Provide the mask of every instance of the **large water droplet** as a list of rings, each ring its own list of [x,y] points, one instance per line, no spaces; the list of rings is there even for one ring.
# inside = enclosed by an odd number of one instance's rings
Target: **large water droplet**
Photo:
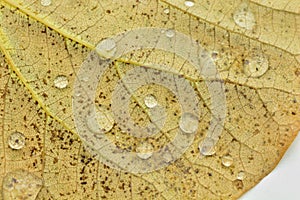
[[[214,140],[210,138],[206,138],[203,143],[202,142],[199,146],[199,148],[201,155],[206,156],[210,156],[214,154],[215,154],[215,150],[214,148],[215,142]]]
[[[198,128],[198,124],[199,122],[197,116],[193,115],[195,114],[189,113],[183,113],[181,116],[179,123],[179,126],[182,131],[186,133],[194,133]]]
[[[146,159],[150,158],[153,154],[153,146],[151,144],[147,143],[143,143],[142,145],[138,146],[136,150],[137,150],[137,156],[142,159]]]
[[[185,6],[189,7],[193,7],[195,4],[195,2],[191,0],[187,0],[184,2]]]
[[[25,145],[25,137],[22,133],[18,132],[14,132],[9,136],[8,141],[8,143],[9,147],[13,149],[18,150],[24,147]]]
[[[66,76],[62,75],[58,75],[54,80],[54,86],[59,89],[63,89],[67,87],[68,85],[68,80]]]
[[[96,47],[96,50],[99,54],[105,58],[111,58],[115,55],[116,49],[116,42],[112,39],[104,39],[106,40],[102,40]]]
[[[238,181],[239,180],[243,180],[245,177],[245,172],[244,171],[240,171],[237,176]]]
[[[46,7],[51,5],[52,1],[53,0],[42,0],[40,1],[41,5]]]
[[[31,173],[22,169],[7,173],[3,179],[3,192],[2,190],[3,199],[23,199],[34,200],[42,187],[43,182],[42,179]]]
[[[87,125],[90,130],[95,133],[108,132],[113,128],[114,124],[114,120],[113,115],[110,109],[107,107],[103,105],[100,105],[96,110],[96,122],[99,124],[93,124],[94,121],[89,118],[87,120]],[[99,126],[101,130],[96,129],[98,128]],[[92,117],[94,116],[89,116]]]
[[[171,38],[175,36],[175,31],[171,29],[168,29],[165,33],[165,35],[169,38]]]
[[[222,160],[222,164],[226,167],[227,167],[231,166],[233,162],[233,158],[229,155],[225,155],[224,157],[223,155],[221,162]]]
[[[155,96],[151,95],[147,95],[144,99],[144,101],[145,105],[149,108],[155,108],[153,107],[157,106],[157,98],[156,100]]]
[[[254,26],[256,22],[255,19],[254,15],[250,10],[247,4],[246,3],[242,3],[236,10],[233,15],[234,22],[239,26],[248,30],[251,30]]]
[[[243,66],[244,66],[243,68],[245,75],[255,78],[259,77],[263,75],[267,72],[269,68],[269,64],[268,59],[263,53],[254,53],[256,52],[249,54],[244,60]]]

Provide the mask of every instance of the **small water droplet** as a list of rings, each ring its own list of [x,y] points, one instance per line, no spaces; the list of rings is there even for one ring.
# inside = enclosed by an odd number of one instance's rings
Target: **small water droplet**
[[[68,80],[66,76],[62,75],[58,75],[54,80],[54,86],[59,89],[63,89],[67,87],[68,85]]]
[[[239,26],[248,30],[254,29],[253,28],[254,26],[256,22],[255,23],[255,18],[253,13],[250,10],[250,9],[246,3],[242,3],[236,10],[233,15],[234,22]]]
[[[203,143],[199,145],[199,148],[201,155],[206,156],[210,156],[215,154],[215,150],[214,148],[215,142],[214,140],[210,138],[206,138]]]
[[[239,180],[243,180],[245,177],[245,172],[244,171],[240,171],[237,176],[238,181]]]
[[[255,78],[259,77],[263,75],[268,71],[269,67],[269,63],[267,57],[262,53],[251,53],[244,59],[243,68],[244,72],[247,76]]]
[[[198,128],[199,121],[198,120],[197,116],[193,115],[195,114],[189,113],[183,113],[181,116],[179,123],[179,125],[180,129],[186,133],[194,133]]]
[[[169,8],[166,8],[162,11],[166,14],[169,14],[170,12]]]
[[[195,4],[195,2],[191,0],[187,0],[184,2],[185,6],[189,7],[193,7]]]
[[[116,49],[116,42],[112,39],[104,39],[106,40],[102,40],[96,47],[96,50],[99,54],[105,58],[111,58],[115,55]]]
[[[8,143],[9,147],[13,149],[18,150],[24,147],[25,145],[25,137],[22,133],[18,132],[14,132],[9,136],[8,141]]]
[[[152,108],[156,107],[158,103],[157,102],[157,98],[156,100],[155,96],[151,95],[147,95],[144,99],[145,106],[146,105],[148,108]]]
[[[231,166],[233,162],[233,159],[230,155],[226,155],[222,157],[222,164],[226,167],[227,167]]]
[[[136,150],[137,150],[137,156],[140,158],[145,160],[146,159],[150,158],[153,154],[153,146],[151,144],[147,143],[143,143],[142,145],[138,146]]]
[[[41,5],[46,7],[51,5],[52,1],[50,0],[42,0],[40,1]]]
[[[171,29],[170,29],[166,31],[165,34],[168,38],[171,38],[175,36],[175,31]]]

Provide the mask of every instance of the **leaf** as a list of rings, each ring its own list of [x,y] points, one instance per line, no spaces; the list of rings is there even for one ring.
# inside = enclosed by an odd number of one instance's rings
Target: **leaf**
[[[0,93],[1,97],[0,110],[0,167],[2,198],[56,199],[236,199],[254,186],[276,166],[300,129],[300,70],[300,15],[299,0],[271,2],[259,1],[189,1],[149,0],[129,1],[71,1],[42,0],[38,1],[0,0],[0,29]],[[31,180],[34,187],[30,188],[25,180]]]

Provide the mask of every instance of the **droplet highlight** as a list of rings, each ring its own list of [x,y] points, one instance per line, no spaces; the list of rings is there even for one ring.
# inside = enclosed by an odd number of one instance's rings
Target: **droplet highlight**
[[[106,40],[102,40],[96,47],[96,50],[100,55],[101,56],[105,58],[111,58],[115,55],[116,51],[116,42],[112,39],[104,39]]]
[[[227,155],[223,156],[221,160],[223,165],[223,166],[228,167],[230,167],[233,163],[233,159],[230,155]]]
[[[189,113],[183,113],[181,117],[179,122],[179,126],[182,131],[186,133],[194,133],[198,128],[198,124],[199,122],[197,116],[193,115],[195,114]]]
[[[233,19],[236,24],[242,28],[246,29],[247,30],[251,30],[255,26],[256,22],[254,15],[250,10],[250,9],[246,3],[242,3],[236,10],[233,15]]]
[[[243,68],[245,75],[247,75],[249,77],[257,78],[262,76],[263,75],[268,71],[269,67],[269,62],[267,57],[262,53],[256,53],[254,52],[249,55],[244,59]]]
[[[136,150],[137,152],[137,156],[140,158],[145,160],[150,158],[153,154],[153,146],[151,144],[147,143],[143,143],[142,145],[138,146]]]
[[[51,5],[52,3],[52,1],[50,0],[42,0],[40,1],[41,5],[46,7]]]
[[[166,8],[162,11],[166,14],[169,14],[170,12],[169,8]]]
[[[9,136],[8,140],[8,144],[10,148],[17,150],[22,149],[25,145],[25,137],[22,133],[18,132],[14,132]]]
[[[184,2],[185,6],[189,7],[193,7],[195,4],[195,2],[191,0],[187,0]]]
[[[67,77],[63,75],[58,75],[54,80],[54,86],[59,89],[63,89],[67,87],[69,82]]]
[[[171,38],[175,36],[175,31],[171,29],[170,29],[166,31],[165,34],[168,38]]]
[[[144,101],[145,105],[149,108],[153,108],[157,106],[158,103],[156,97],[152,95],[147,95],[144,99]]]

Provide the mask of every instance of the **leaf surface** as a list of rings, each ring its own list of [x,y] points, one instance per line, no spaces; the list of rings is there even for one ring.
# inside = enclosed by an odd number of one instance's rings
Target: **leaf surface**
[[[12,199],[20,198],[39,199],[236,199],[254,186],[276,166],[300,129],[300,1],[296,0],[268,3],[264,1],[196,1],[190,8],[182,1],[168,0],[110,1],[82,0],[51,1],[50,5],[44,7],[40,1],[0,0],[0,133],[0,180],[3,198]],[[124,33],[118,39],[129,46],[137,40],[154,47],[138,49],[125,53],[108,63],[109,67],[99,78],[94,104],[102,113],[98,122],[108,129],[105,136],[122,151],[138,152],[143,143],[151,144],[152,150],[159,150],[176,138],[183,110],[179,98],[169,89],[158,84],[148,84],[131,91],[133,87],[144,79],[168,80],[165,73],[181,81],[183,77],[196,94],[199,121],[193,141],[180,157],[162,168],[146,173],[133,173],[122,170],[106,161],[114,155],[96,154],[87,143],[103,146],[91,136],[86,136],[79,131],[74,112],[75,91],[78,80],[88,82],[92,80],[92,75],[85,80],[80,77],[83,66],[104,66],[101,52],[95,53],[103,40]],[[156,127],[166,116],[164,126],[152,137],[145,138],[133,137],[128,129],[125,133],[115,118],[109,115],[113,102],[117,101],[114,95],[121,96],[125,94],[116,90],[119,82],[126,79],[126,75],[139,69],[145,70],[140,79],[134,79],[125,85],[130,95],[128,110],[132,120],[142,128],[154,122]],[[198,72],[189,60],[198,59],[189,49],[193,48],[181,41],[180,32],[199,44],[215,67],[218,75],[211,79]],[[162,37],[168,37],[175,42],[170,51],[163,50],[164,45],[154,44],[148,39],[152,33],[150,28],[162,29]],[[166,115],[159,115],[159,120],[153,120],[153,110],[146,106],[144,100],[148,94],[153,94]],[[25,137],[25,146],[20,149],[12,149],[8,142],[11,134],[20,131]],[[202,156],[199,149],[209,136],[217,138],[212,155]],[[42,182],[42,187],[34,187],[34,192],[27,189],[20,191],[23,176],[30,177],[37,186]],[[226,116],[217,136],[210,135],[219,128],[212,128],[214,119],[218,118],[218,111],[225,112]],[[211,87],[222,83],[226,102],[218,101],[218,93],[212,93]],[[144,31],[145,26],[149,32],[144,37],[130,39],[124,34],[134,30]],[[16,177],[17,181],[9,178],[20,168],[27,171]],[[82,87],[82,94],[89,95],[88,88]],[[121,158],[115,165],[123,166]],[[175,81],[178,91],[182,85]],[[187,57],[178,56],[189,52]]]

